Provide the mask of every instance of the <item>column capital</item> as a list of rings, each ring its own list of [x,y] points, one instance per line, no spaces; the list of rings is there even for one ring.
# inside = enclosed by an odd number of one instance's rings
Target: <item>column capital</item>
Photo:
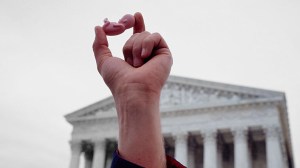
[[[176,133],[172,134],[174,138],[175,136],[176,141],[179,142],[186,142],[186,141],[188,137],[188,132],[184,131],[180,131],[178,132],[174,132]]]
[[[82,150],[82,141],[80,140],[70,140],[69,143],[72,151],[76,151],[74,150],[81,152]]]
[[[241,132],[245,131],[248,132],[248,127],[244,126],[240,126],[242,127],[233,127],[229,129],[233,132]]]
[[[264,127],[264,132],[266,136],[266,138],[279,138],[279,136],[281,132],[281,131],[278,126],[266,126],[268,127]]]
[[[95,145],[99,145],[106,144],[106,138],[96,138],[98,139],[93,139],[92,141]]]
[[[238,128],[232,128],[231,130],[235,140],[242,140],[246,138],[248,134],[248,128],[246,127],[240,127]]]
[[[83,143],[82,142],[82,140],[69,140],[69,144],[71,145],[75,145]]]
[[[207,139],[208,141],[215,140],[216,140],[217,134],[217,130],[215,129],[203,129],[205,130],[201,130],[201,134],[206,142]]]

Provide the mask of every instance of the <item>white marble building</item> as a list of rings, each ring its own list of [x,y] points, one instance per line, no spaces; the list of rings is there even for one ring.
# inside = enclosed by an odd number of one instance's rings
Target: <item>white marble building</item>
[[[165,139],[165,147],[168,154],[173,156],[182,163],[190,168],[294,168],[293,154],[291,142],[285,94],[281,92],[238,86],[179,77],[171,76],[163,89],[161,96],[161,107],[162,129]],[[73,129],[70,142],[71,150],[70,168],[79,168],[80,156],[84,156],[84,162],[85,168],[98,168],[109,167],[111,160],[111,154],[116,147],[118,130],[117,117],[113,98],[110,97],[90,105],[65,116],[66,120],[73,125]]]

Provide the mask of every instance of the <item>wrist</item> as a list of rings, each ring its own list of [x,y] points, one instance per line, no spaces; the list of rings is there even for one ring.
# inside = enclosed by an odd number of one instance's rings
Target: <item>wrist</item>
[[[160,101],[160,93],[148,91],[136,88],[134,89],[129,89],[125,91],[121,92],[114,96],[119,121],[119,125],[123,128],[125,128],[121,126],[125,125],[129,125],[126,123],[133,122],[137,125],[140,123],[137,121],[142,121],[145,117],[150,123],[153,119],[153,121],[157,121],[160,117],[159,105]]]
[[[142,165],[146,167],[164,167],[165,163],[165,154],[163,146],[163,137],[161,132],[160,113],[159,109],[160,91],[154,91],[146,86],[137,84],[128,86],[124,86],[124,90],[120,88],[119,92],[113,94],[115,99],[118,116],[119,128],[119,138],[118,149],[120,153],[123,158],[137,164]]]
[[[126,84],[121,86],[116,89],[112,90],[112,93],[116,103],[116,108],[120,107],[120,108],[126,105],[128,109],[129,108],[133,107],[136,108],[143,108],[143,106],[149,106],[158,105],[159,103],[161,88],[154,88],[144,84],[136,83],[132,83],[130,84]]]

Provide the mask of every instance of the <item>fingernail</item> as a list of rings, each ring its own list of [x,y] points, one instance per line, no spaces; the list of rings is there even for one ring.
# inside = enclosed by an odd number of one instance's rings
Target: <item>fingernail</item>
[[[146,57],[148,56],[146,55],[147,53],[145,48],[143,48],[141,53],[141,57],[145,58]]]

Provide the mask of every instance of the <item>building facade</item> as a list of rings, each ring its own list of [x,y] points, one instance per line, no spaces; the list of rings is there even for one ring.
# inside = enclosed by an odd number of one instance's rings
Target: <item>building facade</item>
[[[281,92],[246,87],[186,78],[180,77],[170,76],[162,91],[160,103],[162,130],[164,136],[166,153],[174,157],[183,164],[190,168],[294,168],[294,164],[285,94]],[[65,116],[66,120],[73,126],[70,143],[71,151],[70,168],[79,168],[80,157],[84,156],[84,162],[85,168],[105,168],[110,166],[112,152],[116,149],[118,136],[118,130],[117,115],[113,98],[109,97]]]

